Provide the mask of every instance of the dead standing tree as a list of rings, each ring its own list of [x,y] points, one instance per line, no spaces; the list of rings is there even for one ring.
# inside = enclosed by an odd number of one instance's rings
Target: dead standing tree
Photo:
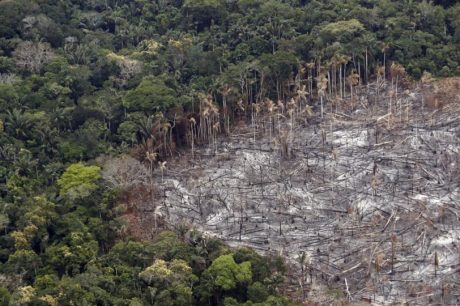
[[[280,151],[270,149],[265,138],[254,138],[254,123],[265,120],[271,122],[265,135],[274,139],[274,125],[267,110],[252,117],[253,126],[246,131],[241,128],[237,141],[226,143],[227,152],[206,160],[206,167],[198,174],[184,164],[175,175],[171,169],[164,183],[182,197],[167,193],[166,204],[175,206],[169,210],[172,218],[193,221],[197,227],[225,239],[232,245],[248,245],[263,253],[282,250],[287,258],[294,258],[302,249],[311,253],[311,271],[331,287],[349,291],[351,298],[369,298],[376,303],[399,300],[409,294],[415,275],[428,286],[432,277],[434,252],[438,253],[437,280],[450,284],[447,267],[453,263],[449,251],[442,242],[456,237],[459,209],[456,203],[460,141],[457,132],[460,127],[459,110],[453,106],[448,112],[436,112],[433,124],[419,120],[416,130],[412,124],[395,126],[390,130],[385,128],[388,110],[387,100],[377,99],[372,108],[360,108],[356,111],[343,108],[344,114],[325,114],[322,124],[307,106],[284,119],[280,115],[285,109],[273,111],[278,131],[277,142],[283,147],[280,137],[285,132],[289,135],[292,127],[292,138],[287,138],[293,158],[285,159]],[[412,116],[422,116],[417,110],[423,102],[414,98],[411,105]],[[452,210],[445,209],[443,218],[438,215],[440,203]],[[379,128],[378,141],[373,141],[374,126]],[[308,127],[298,123],[304,121],[304,116],[311,116]],[[359,90],[353,89],[353,95],[360,102]],[[378,87],[370,85],[368,90],[377,92]],[[369,262],[372,274],[367,277]],[[382,88],[382,97],[389,92]],[[281,209],[280,198],[286,205]],[[198,148],[197,154],[205,152]],[[379,170],[373,171],[376,163]],[[446,231],[435,230],[445,227]],[[445,295],[444,300],[451,298]]]

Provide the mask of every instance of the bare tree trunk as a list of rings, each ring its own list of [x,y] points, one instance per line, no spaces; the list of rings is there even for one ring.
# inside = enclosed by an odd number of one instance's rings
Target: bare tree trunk
[[[323,120],[323,110],[324,112],[323,103],[323,96],[320,97],[321,103],[321,117]]]
[[[366,47],[365,54],[365,81],[367,85],[368,83],[368,50]]]

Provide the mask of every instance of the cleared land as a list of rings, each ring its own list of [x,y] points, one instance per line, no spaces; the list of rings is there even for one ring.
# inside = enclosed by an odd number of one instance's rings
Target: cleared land
[[[460,101],[457,79],[446,83],[423,85],[404,91],[382,82],[358,89],[354,98],[349,97],[336,103],[324,102],[323,113],[319,102],[298,100],[292,110],[279,108],[274,111],[258,113],[225,139],[217,139],[187,155],[170,162],[164,171],[154,170],[158,187],[155,207],[149,202],[140,207],[139,221],[145,231],[160,219],[172,226],[186,224],[224,240],[233,246],[249,246],[265,254],[282,254],[298,267],[290,279],[310,301],[328,303],[334,294],[342,295],[344,299],[380,304],[405,301],[411,304],[458,303],[460,296]]]

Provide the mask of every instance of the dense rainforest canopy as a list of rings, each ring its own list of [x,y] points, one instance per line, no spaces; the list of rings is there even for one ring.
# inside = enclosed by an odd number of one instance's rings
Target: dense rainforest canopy
[[[94,159],[102,155],[110,156],[129,151],[132,155],[152,166],[190,144],[187,133],[191,125],[200,124],[196,115],[205,101],[211,115],[223,108],[224,131],[229,132],[231,120],[239,116],[254,103],[266,98],[285,100],[299,90],[302,83],[321,95],[326,78],[330,94],[344,91],[342,77],[351,85],[368,83],[378,76],[389,77],[395,66],[417,81],[426,72],[438,77],[460,75],[460,4],[453,0],[423,1],[415,0],[172,0],[0,0],[0,305],[288,305],[277,290],[286,270],[279,260],[262,257],[249,250],[231,250],[219,242],[188,231],[164,232],[148,242],[131,239],[120,217],[126,209],[118,200],[123,190],[112,188],[102,179],[100,166]],[[220,119],[211,120],[205,123],[211,130]]]

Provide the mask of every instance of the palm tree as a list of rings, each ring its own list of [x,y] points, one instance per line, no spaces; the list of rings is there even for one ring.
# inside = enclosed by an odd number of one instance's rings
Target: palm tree
[[[277,107],[280,112],[283,116],[284,113],[284,111],[285,107],[284,104],[282,100],[278,100],[277,103]]]
[[[306,66],[309,72],[307,78],[307,79],[309,83],[309,91],[312,92],[313,92],[313,83],[314,75],[313,70],[315,67],[316,66],[314,62],[309,62],[311,63],[307,63]]]
[[[269,119],[269,137],[270,143],[271,145],[272,137],[272,120],[273,114],[276,109],[276,107],[274,103],[271,99],[267,99],[265,103],[266,109],[267,113],[268,111]]]
[[[381,80],[384,80],[385,69],[384,66],[377,66],[377,92],[376,101],[380,100],[380,88]]]
[[[158,157],[158,153],[156,152],[152,152],[146,151],[146,159],[149,160],[150,164],[150,170],[151,176],[153,173],[153,162],[156,161],[157,157]]]
[[[153,135],[153,131],[155,126],[158,126],[159,131],[162,135],[162,141],[161,145],[163,148],[163,154],[166,155],[168,150],[168,141],[167,139],[168,133],[171,127],[171,125],[165,117],[163,113],[159,113],[155,115],[155,119],[154,123],[152,120],[152,125],[150,126],[148,125],[145,127],[150,128],[150,135]],[[170,153],[172,156],[172,153],[170,149]]]
[[[191,140],[192,158],[193,160],[194,158],[194,137],[195,131],[194,133],[196,122],[196,121],[194,117],[191,117],[189,120],[190,124]]]
[[[311,256],[308,252],[304,251],[303,250],[298,258],[297,256],[297,260],[300,266],[301,270],[301,277],[299,281],[299,282],[301,286],[304,297],[305,299],[305,293],[303,289],[305,280],[305,276],[306,270],[309,270],[311,263]],[[310,283],[312,280],[310,275],[310,277]]]
[[[150,138],[154,139],[154,132],[156,129],[157,123],[153,116],[149,116],[147,117],[143,117],[135,123],[138,129],[144,140],[146,140]]]
[[[381,51],[383,54],[383,75],[384,83],[386,80],[386,53],[389,49],[390,48],[390,44],[386,42],[382,42],[380,48],[381,46]]]
[[[34,126],[34,122],[32,121],[31,117],[22,110],[17,109],[13,109],[12,111],[8,110],[6,113],[6,118],[5,122],[6,132],[12,136],[16,138],[21,140],[25,140],[29,139],[32,135],[33,130]]]
[[[314,116],[314,112],[311,106],[310,105],[306,105],[305,110],[304,110],[307,116],[311,117]]]
[[[208,108],[205,104],[204,106],[200,106],[201,110],[200,115],[200,126],[199,124],[200,132],[200,139],[203,141],[207,139],[207,134],[208,136],[207,130],[209,114],[209,106]]]
[[[306,89],[306,85],[302,85],[302,87],[301,88],[297,90],[297,98],[300,102],[300,106],[299,110],[303,107],[302,102],[307,102],[307,96],[309,93]]]
[[[346,66],[350,60],[351,58],[348,56],[342,54],[338,56],[338,61],[340,65],[339,74],[339,79],[341,91],[341,98],[343,99],[345,95],[345,84]]]
[[[324,109],[323,102],[323,98],[325,94],[326,90],[328,86],[328,80],[325,74],[323,72],[317,79],[318,95],[320,96],[321,104],[321,118],[323,118]]]
[[[27,175],[31,174],[34,169],[35,171],[36,176],[38,179],[38,171],[37,167],[38,165],[38,161],[37,159],[33,159],[32,153],[28,150],[24,149],[20,149],[18,156],[18,158],[14,161],[13,165],[16,173],[20,175]]]
[[[217,135],[220,131],[220,122],[215,122],[212,127],[213,133],[213,141],[215,149],[215,153],[217,153]]]
[[[161,175],[161,182],[163,183],[164,176],[164,172],[166,169],[166,167],[167,161],[160,162],[159,160],[158,164],[160,169]]]
[[[200,108],[200,117],[201,115],[200,126],[201,136],[203,140],[207,139],[210,145],[212,144],[214,135],[213,125],[219,121],[219,109],[214,103],[213,99],[211,95],[207,95],[201,99]],[[204,124],[201,123],[204,122]]]
[[[401,65],[397,63],[393,62],[390,68],[391,72],[392,84],[394,79],[395,79],[395,88],[396,98],[398,94],[398,80],[404,77],[406,73],[405,68]]]
[[[251,117],[253,132],[253,143],[255,146],[256,136],[256,127],[258,115],[260,111],[260,103],[257,102],[252,104],[252,110]]]
[[[225,85],[222,89],[221,91],[223,103],[223,112],[225,131],[226,134],[229,134],[230,129],[229,124],[229,112],[227,104],[227,96],[232,92],[232,88],[227,85]]]
[[[158,227],[158,217],[163,217],[163,215],[160,210],[161,208],[161,206],[160,205],[156,205],[155,209],[154,210],[153,217],[154,215],[154,229],[156,230]]]
[[[353,100],[353,87],[359,84],[359,73],[358,75],[354,69],[352,72],[347,78],[348,83],[350,87],[350,92],[352,102]]]
[[[399,79],[404,77],[406,73],[405,68],[401,65],[397,63],[393,62],[390,68],[391,78],[391,86],[389,106],[389,113],[391,117],[392,107],[392,99],[394,95],[397,104],[398,100],[398,87]]]
[[[46,155],[50,157],[57,153],[58,137],[58,132],[56,128],[51,128],[48,126],[44,126],[37,128],[37,130],[36,131],[41,141],[40,148]]]
[[[336,53],[332,57],[328,63],[328,65],[330,68],[328,72],[328,74],[330,81],[331,85],[330,87],[331,93],[334,92],[336,97],[337,95],[337,66],[339,66],[341,62],[341,60],[340,55]]]
[[[374,176],[373,174],[371,182],[371,187],[373,191],[373,196],[376,196],[377,194],[378,187],[379,183],[377,178],[375,174]]]
[[[282,100],[278,100],[277,105],[278,113],[276,117],[277,117],[278,129],[278,134],[281,130],[281,118],[285,118],[284,115],[285,106]]]
[[[294,126],[295,115],[295,112],[297,108],[297,106],[296,102],[292,97],[291,100],[287,103],[286,108],[287,106],[287,112],[291,120],[291,134]]]

